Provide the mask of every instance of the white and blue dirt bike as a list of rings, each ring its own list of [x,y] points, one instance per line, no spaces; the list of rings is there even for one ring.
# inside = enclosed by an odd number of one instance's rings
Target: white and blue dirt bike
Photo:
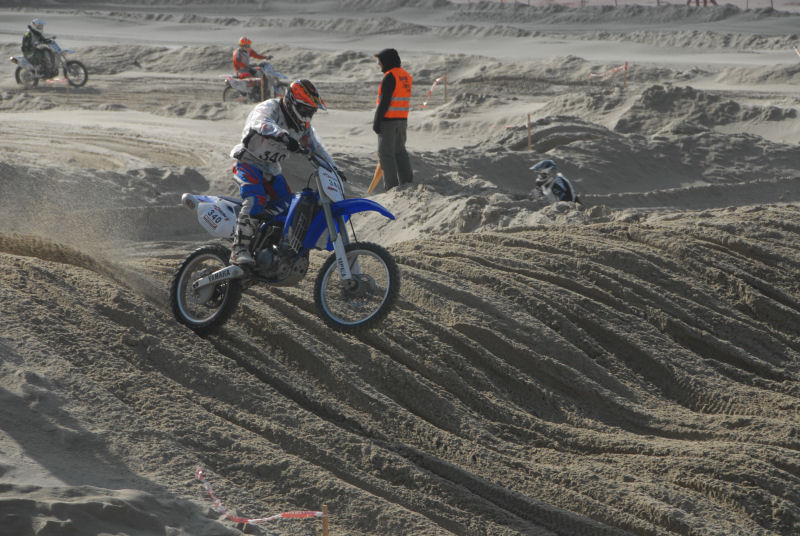
[[[250,247],[256,263],[250,266],[230,265],[230,247],[222,244],[205,245],[188,255],[176,271],[170,286],[171,307],[177,320],[200,334],[210,332],[225,322],[235,310],[244,290],[253,285],[290,286],[299,283],[308,271],[310,249],[333,251],[319,270],[314,287],[314,299],[318,313],[329,327],[340,332],[354,333],[374,326],[387,315],[397,299],[400,285],[400,273],[396,262],[387,250],[375,243],[351,241],[346,225],[352,214],[373,211],[394,220],[390,211],[374,201],[360,198],[345,199],[342,176],[332,163],[317,155],[308,154],[315,170],[309,178],[309,186],[293,196],[289,205],[282,213],[261,223]],[[214,237],[233,240],[236,217],[243,200],[233,197],[200,195],[184,193],[181,202],[196,212],[200,225]]]
[[[80,87],[86,84],[88,77],[86,67],[78,60],[68,60],[66,54],[75,52],[69,49],[61,49],[54,36],[37,45],[41,52],[42,66],[35,66],[23,56],[10,56],[10,61],[17,65],[15,76],[16,82],[26,89],[36,87],[40,80],[45,80],[57,77],[60,69],[70,85],[74,87]]]

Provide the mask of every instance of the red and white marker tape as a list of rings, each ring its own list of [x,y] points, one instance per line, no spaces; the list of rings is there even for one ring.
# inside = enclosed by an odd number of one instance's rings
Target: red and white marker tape
[[[605,77],[619,72],[628,70],[628,62],[625,62],[624,64],[614,68],[608,70],[602,73],[589,73],[589,78],[598,77]]]
[[[326,514],[320,511],[294,511],[281,513],[270,516],[258,518],[249,518],[234,516],[228,513],[214,493],[209,483],[204,480],[204,472],[199,465],[196,469],[196,477],[204,486],[207,492],[212,499],[216,510],[234,523],[239,523],[250,524],[267,522],[282,519],[296,519],[316,517],[322,517]]]
[[[428,91],[426,95],[425,100],[422,105],[421,108],[425,108],[427,106],[429,98],[430,98],[434,89],[439,82],[446,79],[446,75],[438,78],[434,81],[431,87]]]

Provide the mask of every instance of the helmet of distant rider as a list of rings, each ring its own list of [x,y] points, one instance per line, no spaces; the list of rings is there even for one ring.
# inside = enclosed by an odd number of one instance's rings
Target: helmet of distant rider
[[[294,123],[297,128],[305,127],[311,120],[317,109],[326,110],[326,106],[323,100],[320,96],[315,86],[308,79],[301,79],[293,82],[286,92],[283,98],[284,104],[290,121]]]
[[[553,160],[544,160],[539,162],[530,168],[535,173],[538,175],[537,184],[542,184],[555,177],[558,172],[558,168],[556,164]]]
[[[248,37],[244,36],[242,36],[239,41],[239,46],[242,47],[249,47],[252,43],[252,42]]]
[[[38,18],[36,18],[31,21],[31,26],[35,29],[40,32],[42,32],[44,27],[44,21]]]

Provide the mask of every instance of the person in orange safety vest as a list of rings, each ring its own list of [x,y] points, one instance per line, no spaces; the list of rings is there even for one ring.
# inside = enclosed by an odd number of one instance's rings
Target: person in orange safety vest
[[[372,130],[378,135],[378,154],[380,165],[383,171],[384,186],[387,191],[396,186],[413,182],[413,174],[410,159],[405,146],[412,85],[412,77],[401,66],[401,61],[398,53],[395,49],[387,48],[375,55],[384,75],[378,93]]]

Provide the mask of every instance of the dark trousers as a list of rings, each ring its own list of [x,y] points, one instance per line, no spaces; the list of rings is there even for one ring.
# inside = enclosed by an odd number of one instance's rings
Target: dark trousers
[[[35,66],[42,66],[49,67],[46,65],[44,65],[44,55],[41,50],[35,48],[27,52],[23,52],[23,54],[30,63]]]
[[[380,126],[380,134],[378,134],[378,155],[383,174],[384,186],[387,191],[400,184],[411,183],[413,179],[413,172],[410,163],[410,159],[405,147],[406,142],[407,120],[396,120],[382,120]]]

